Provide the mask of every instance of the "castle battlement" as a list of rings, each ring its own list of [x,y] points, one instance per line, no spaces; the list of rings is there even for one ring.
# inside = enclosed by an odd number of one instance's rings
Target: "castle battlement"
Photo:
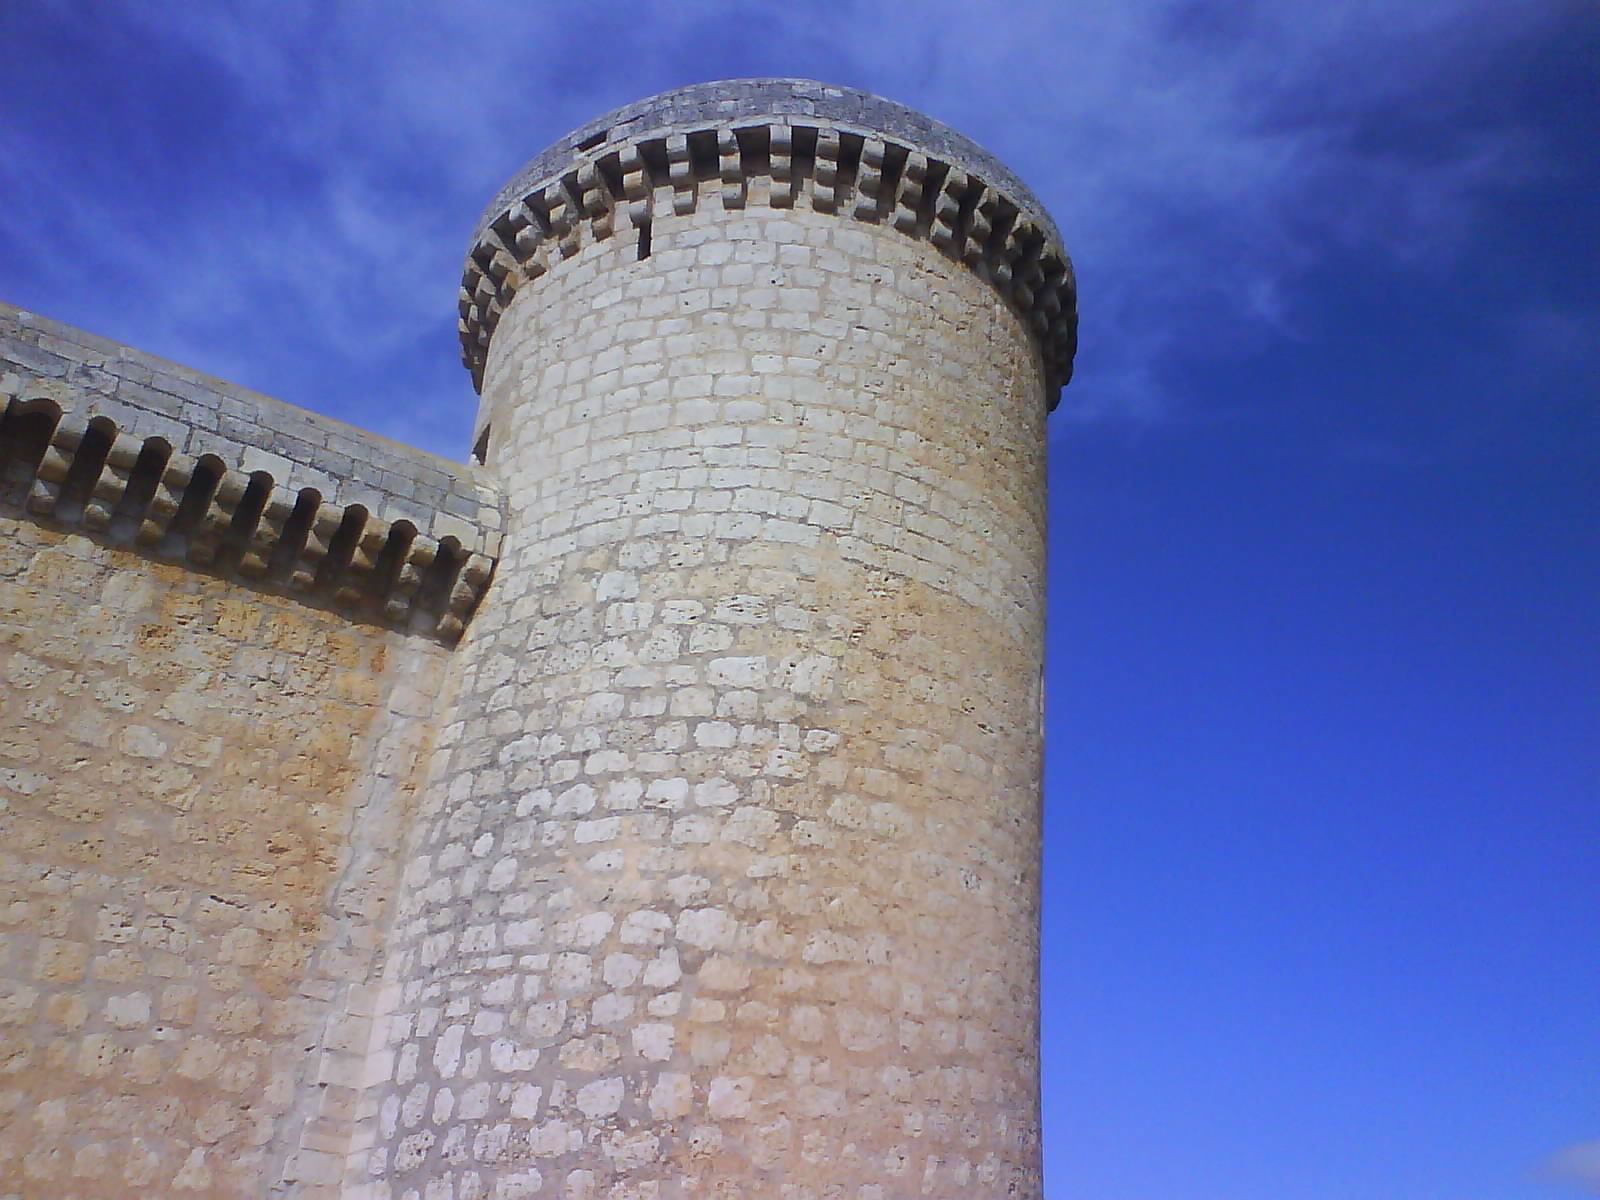
[[[1,485],[21,492],[14,502],[32,516],[81,527],[116,544],[335,603],[345,612],[456,641],[481,597],[499,550],[502,522],[498,489],[482,469],[447,460],[23,311],[0,304]]]
[[[502,189],[479,222],[463,276],[459,300],[463,360],[481,388],[485,352],[501,313],[518,290],[590,240],[604,240],[625,229],[641,257],[648,255],[653,214],[693,214],[708,183],[724,212],[755,205],[833,213],[927,241],[983,278],[1017,308],[1039,337],[1052,409],[1071,373],[1077,338],[1076,284],[1056,226],[1030,191],[1015,175],[975,143],[921,113],[868,93],[793,79],[752,79],[689,86],[617,109],[569,134],[531,161]]]

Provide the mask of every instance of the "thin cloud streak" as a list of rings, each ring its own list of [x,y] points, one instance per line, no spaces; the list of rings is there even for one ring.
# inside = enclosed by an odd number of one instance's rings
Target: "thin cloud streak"
[[[556,27],[532,10],[492,4],[322,11],[304,3],[130,10],[141,33],[207,63],[224,77],[261,148],[292,164],[296,182],[277,194],[237,195],[223,178],[172,205],[159,231],[98,248],[140,286],[139,313],[109,332],[136,342],[147,328],[177,342],[200,342],[231,363],[274,354],[270,346],[214,344],[224,321],[273,296],[313,342],[281,350],[351,373],[424,346],[445,355],[463,239],[482,202],[516,165],[573,124],[648,91],[712,74],[799,73],[864,87],[929,111],[975,137],[1019,170],[1058,219],[1078,268],[1087,335],[1077,381],[1062,406],[1070,422],[1156,424],[1185,411],[1184,363],[1245,352],[1270,340],[1307,336],[1304,277],[1336,249],[1421,265],[1454,260],[1468,244],[1485,194],[1540,169],[1523,130],[1489,126],[1470,139],[1407,148],[1373,140],[1385,121],[1462,99],[1493,61],[1545,30],[1566,11],[1557,2],[1495,8],[1475,0],[1433,0],[1397,11],[1385,4],[1253,6],[1222,19],[1197,5],[1152,0],[1011,6],[1008,19],[944,0],[920,7],[914,29],[896,5],[777,9],[737,2],[638,5],[615,22],[613,51],[594,63],[590,29]],[[73,194],[65,177],[33,188],[29,217],[5,218],[11,242],[22,243],[64,203],[87,228],[110,220],[110,196]],[[429,395],[343,415],[394,432],[395,423],[461,400]],[[9,138],[12,162],[37,161],[40,142]],[[836,50],[816,39],[820,22],[850,31]],[[305,369],[280,369],[273,379],[305,379]]]
[[[1600,1196],[1600,1139],[1570,1146],[1549,1157],[1540,1167],[1538,1174],[1553,1181],[1579,1188],[1588,1194]]]

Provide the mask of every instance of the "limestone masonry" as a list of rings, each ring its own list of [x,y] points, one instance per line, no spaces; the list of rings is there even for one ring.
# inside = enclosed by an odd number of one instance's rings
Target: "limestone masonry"
[[[497,196],[475,231],[459,299],[464,360],[481,395],[470,465],[451,463],[9,307],[0,320],[0,1200],[266,1196],[374,1200],[1039,1197],[1037,968],[1046,414],[1071,371],[1077,317],[1071,270],[1053,225],[1023,184],[974,144],[916,112],[859,92],[790,79],[693,86],[617,110],[542,153]]]

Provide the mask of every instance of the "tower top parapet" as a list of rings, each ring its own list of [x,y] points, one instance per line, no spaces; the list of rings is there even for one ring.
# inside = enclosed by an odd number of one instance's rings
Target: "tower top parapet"
[[[463,277],[459,308],[463,358],[479,387],[493,327],[517,290],[586,244],[631,228],[647,254],[653,216],[694,212],[704,182],[713,181],[724,208],[806,206],[923,238],[991,283],[1028,323],[1039,343],[1053,407],[1057,391],[1071,376],[1077,321],[1074,277],[1058,231],[1036,197],[1016,175],[970,139],[913,109],[863,91],[799,79],[770,78],[721,81],[679,88],[621,107],[572,131],[535,157],[502,188],[477,224]]]

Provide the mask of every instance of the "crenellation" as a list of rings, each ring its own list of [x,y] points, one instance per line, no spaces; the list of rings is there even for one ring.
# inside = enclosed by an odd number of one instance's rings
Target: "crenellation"
[[[752,196],[778,208],[793,204],[797,182],[809,183],[810,203],[820,211],[833,211],[848,202],[855,219],[874,222],[888,218],[906,236],[929,237],[942,251],[956,255],[999,287],[1039,329],[1053,391],[1068,379],[1077,334],[1073,284],[1052,223],[1010,172],[964,138],[928,119],[875,98],[829,89],[815,100],[785,102],[775,98],[796,81],[753,80],[715,86],[720,98],[707,105],[692,100],[696,87],[617,111],[572,145],[583,147],[602,141],[613,157],[616,138],[633,139],[632,158],[667,161],[677,216],[693,212],[700,179],[716,177],[724,210],[742,209]],[[488,339],[515,289],[490,283],[476,254],[469,257],[461,331],[465,361],[480,382]],[[562,167],[561,143],[534,161],[501,193],[480,224],[480,242],[510,212],[540,193],[550,205],[552,185],[539,183],[536,177]],[[816,114],[815,122],[790,118],[785,128],[815,141],[811,158],[748,152],[745,144],[771,128],[741,123],[740,116],[798,110]],[[957,181],[983,180],[984,194],[968,208],[952,195],[937,217],[923,214],[922,186],[929,175]],[[1013,288],[1014,261],[1025,249],[1009,242],[1009,224],[1018,218],[1040,238],[1041,271],[1021,288]],[[564,214],[563,255],[576,251],[579,206]],[[608,237],[611,206],[625,198],[619,190],[603,206]],[[865,127],[852,118],[869,111],[878,122]],[[691,115],[710,111],[723,114],[715,119]]]
[[[224,567],[255,583],[277,582],[298,592],[324,591],[337,603],[396,623],[422,622],[442,637],[456,637],[481,591],[463,580],[487,581],[482,566],[465,571],[473,556],[492,562],[500,541],[499,496],[489,482],[452,463],[431,464],[427,456],[213,381],[220,424],[197,430],[149,409],[120,405],[94,383],[124,394],[131,374],[170,385],[172,392],[136,383],[142,393],[173,399],[203,395],[198,377],[12,308],[0,307],[4,376],[4,424],[0,426],[0,453],[12,460],[10,486],[22,488],[25,511],[205,567]],[[433,570],[449,574],[436,590],[447,597],[443,612],[413,612],[390,592],[412,539],[419,539]],[[21,373],[31,332],[44,329],[53,345],[107,369],[87,384],[64,367],[60,376],[44,378]],[[351,512],[378,514],[332,575],[323,570],[333,536]],[[401,594],[411,601],[430,590],[409,583]],[[380,561],[397,569],[372,574]],[[300,440],[274,424],[316,440]],[[369,467],[361,479],[356,457]]]
[[[484,492],[494,495],[491,480],[471,468],[405,446],[18,309],[0,303],[0,389],[10,396],[47,399],[80,421],[105,416],[121,432],[144,439],[161,437],[173,451],[195,457],[210,453],[246,475],[265,470],[281,485],[295,490],[313,486],[329,502],[348,503],[339,489],[372,488],[377,480],[418,482],[440,490],[456,501],[482,509]],[[55,347],[53,371],[29,367],[30,355],[42,341]],[[188,419],[193,410],[210,415],[210,425]],[[472,548],[494,553],[487,543]],[[392,498],[405,498],[397,485]]]

